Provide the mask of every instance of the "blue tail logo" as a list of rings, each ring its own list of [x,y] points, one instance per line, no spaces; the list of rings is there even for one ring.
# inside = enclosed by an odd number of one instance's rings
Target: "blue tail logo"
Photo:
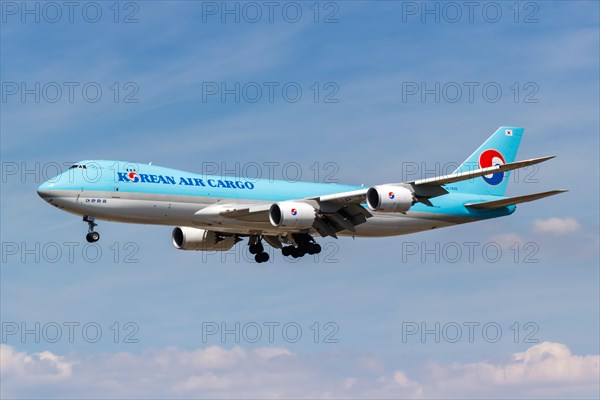
[[[505,165],[505,160],[502,154],[498,151],[494,149],[489,149],[480,154],[479,160],[479,164],[480,168],[484,168],[501,165]],[[498,172],[493,174],[482,176],[483,180],[490,185],[496,186],[501,183],[504,178],[504,172]]]

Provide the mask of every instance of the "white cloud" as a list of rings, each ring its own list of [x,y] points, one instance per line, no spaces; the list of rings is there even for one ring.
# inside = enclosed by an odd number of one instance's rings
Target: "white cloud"
[[[72,373],[73,363],[65,360],[66,359],[47,351],[29,354],[22,352],[17,352],[13,347],[4,344],[0,344],[0,368],[2,380],[8,379],[25,380],[32,383],[47,383],[51,382],[64,381],[72,377]]]
[[[519,235],[515,233],[506,233],[502,234],[495,235],[490,238],[490,242],[496,243],[504,249],[508,249],[512,247],[517,243],[519,245],[527,241]]]
[[[2,344],[1,395],[5,397],[56,397],[183,398],[191,397],[230,398],[381,398],[514,397],[599,397],[600,355],[575,355],[562,343],[543,342],[499,362],[484,361],[469,363],[434,364],[426,365],[423,373],[416,377],[398,369],[392,369],[377,375],[363,367],[360,357],[353,360],[341,359],[339,353],[314,356],[299,356],[284,348],[273,347],[252,349],[237,347],[229,349],[216,346],[187,351],[172,347],[138,354],[128,353],[60,356],[49,352],[27,354]],[[351,376],[344,374],[344,368],[352,365],[355,369]]]
[[[256,353],[256,354],[265,359],[269,359],[274,357],[283,356],[291,356],[294,354],[288,350],[284,348],[274,347],[270,347],[268,348],[259,348],[253,351]]]
[[[596,355],[581,356],[572,354],[568,347],[560,343],[544,342],[531,347],[524,352],[515,353],[510,361],[503,363],[480,362],[463,364],[455,363],[449,366],[443,365],[431,365],[430,370],[439,391],[449,396],[461,396],[466,395],[475,397],[489,395],[514,396],[535,397],[569,397],[573,396],[582,397],[595,395],[597,398],[600,388],[600,356]]]
[[[533,224],[534,231],[540,233],[549,233],[557,235],[562,235],[572,233],[579,231],[581,227],[578,221],[574,218],[563,218],[551,217],[553,218],[535,220]]]
[[[398,385],[401,388],[408,389],[412,391],[416,394],[421,395],[423,390],[419,384],[409,379],[404,372],[400,371],[395,371],[393,375],[393,379],[394,383]]]

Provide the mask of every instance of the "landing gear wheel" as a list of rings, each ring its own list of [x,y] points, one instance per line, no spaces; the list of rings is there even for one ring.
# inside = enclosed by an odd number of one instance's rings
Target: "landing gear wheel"
[[[311,255],[318,254],[322,251],[321,246],[315,242],[314,238],[308,234],[304,233],[305,234],[292,234],[293,239],[297,246],[298,247],[292,247],[293,250],[290,251],[290,255],[291,255],[295,258],[302,257],[307,254]]]
[[[86,236],[86,240],[90,243],[93,243],[98,241],[100,238],[100,236],[98,232],[92,231],[93,232],[89,232]]]
[[[306,255],[307,253],[306,248],[304,247],[297,247],[296,250],[296,254],[298,254],[298,257],[302,257]]]
[[[264,250],[263,244],[259,242],[249,246],[249,252],[252,254],[256,255],[262,253]]]
[[[265,252],[261,252],[255,255],[255,260],[257,263],[261,263],[266,262],[269,260],[269,254]]]
[[[286,246],[281,249],[282,255],[288,257],[286,256],[291,256],[293,252],[294,248],[293,246]]]
[[[88,226],[88,234],[86,235],[86,239],[89,243],[93,243],[98,241],[100,238],[100,236],[98,232],[94,231],[94,228],[98,225],[94,222],[95,220],[96,219],[92,216],[84,216],[83,219],[84,222],[87,222]]]
[[[306,254],[306,250],[302,247],[292,247],[291,254],[292,257],[294,258],[298,258],[302,257]]]

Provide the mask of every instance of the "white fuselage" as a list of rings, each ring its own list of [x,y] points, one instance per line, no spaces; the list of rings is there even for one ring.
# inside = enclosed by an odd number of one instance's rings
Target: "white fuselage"
[[[42,196],[46,201],[62,210],[78,215],[85,216],[91,215],[101,220],[130,223],[176,226],[189,226],[229,233],[248,234],[281,235],[290,230],[273,226],[267,221],[257,221],[250,223],[212,213],[202,213],[207,207],[217,205],[224,200],[217,198],[209,197],[164,195],[160,194],[91,191],[79,191],[65,190],[55,191],[49,190]],[[337,233],[344,236],[371,237],[401,235],[468,222],[466,218],[427,212],[410,212],[404,213],[376,213],[364,223],[356,227],[356,232],[344,231]],[[240,199],[236,202],[247,204],[253,201]],[[229,198],[227,204],[232,204]],[[314,233],[313,229],[308,233]]]

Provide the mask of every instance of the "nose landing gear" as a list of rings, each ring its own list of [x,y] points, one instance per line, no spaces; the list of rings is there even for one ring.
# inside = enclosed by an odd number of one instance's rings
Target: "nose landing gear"
[[[86,240],[90,243],[92,243],[97,242],[100,238],[100,236],[98,232],[94,231],[94,228],[98,225],[94,222],[95,218],[91,216],[83,216],[83,221],[88,223],[88,232],[86,236]]]

